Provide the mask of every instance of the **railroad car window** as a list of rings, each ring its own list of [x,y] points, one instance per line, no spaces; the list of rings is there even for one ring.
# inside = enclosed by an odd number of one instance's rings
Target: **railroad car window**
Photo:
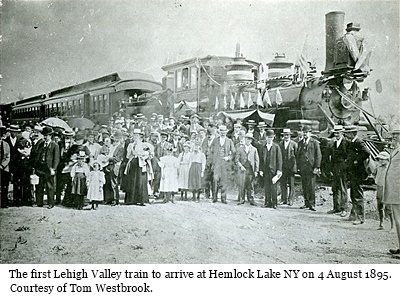
[[[78,109],[79,111],[79,115],[82,109],[82,99],[79,99]]]
[[[184,68],[182,71],[182,89],[185,90],[189,89],[189,68]]]
[[[104,101],[105,113],[108,113],[109,111],[109,103],[107,99],[105,98]],[[104,96],[106,97],[108,96]]]
[[[182,88],[182,70],[177,70],[176,73],[176,91],[180,91]]]
[[[107,100],[107,95],[105,95],[107,94],[103,95],[103,99],[106,100]]]
[[[197,68],[195,67],[191,67],[191,73],[190,84],[190,88],[197,88]]]

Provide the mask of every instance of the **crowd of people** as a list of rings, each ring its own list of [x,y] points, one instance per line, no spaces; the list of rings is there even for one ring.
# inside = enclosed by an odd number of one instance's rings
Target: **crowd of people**
[[[125,194],[123,202],[128,205],[145,205],[156,199],[165,203],[177,200],[189,200],[198,201],[202,197],[227,204],[227,190],[235,187],[238,193],[237,204],[257,205],[254,199],[255,189],[264,189],[264,200],[262,207],[277,209],[278,203],[278,193],[280,188],[281,204],[293,205],[295,192],[294,183],[296,174],[300,174],[304,201],[301,209],[316,210],[315,187],[316,176],[320,175],[322,155],[319,141],[313,134],[311,127],[307,125],[296,131],[296,137],[289,128],[284,128],[278,139],[274,131],[263,121],[248,120],[245,124],[239,119],[235,121],[213,118],[202,119],[197,115],[165,118],[155,112],[149,119],[140,113],[129,119],[121,117],[111,120],[108,125],[96,126],[91,129],[69,131],[54,127],[26,124],[23,131],[17,126],[1,127],[1,207],[28,205],[44,206],[44,195],[47,194],[47,205],[49,209],[59,204],[80,209],[89,201],[92,209],[98,208],[99,204],[119,205],[121,191]],[[332,177],[333,207],[328,213],[347,217],[357,225],[365,223],[364,198],[362,184],[368,174],[363,164],[370,156],[368,149],[358,137],[356,127],[336,125],[332,131],[332,138],[324,151],[327,171]],[[393,203],[393,196],[399,196],[388,184],[386,176],[390,174],[397,156],[395,148],[392,152],[382,151],[378,157],[379,163],[375,171],[378,189],[377,196],[380,223],[378,229],[382,229],[384,216],[390,217],[392,227],[396,222],[399,235],[399,209],[390,207],[400,202]],[[13,186],[12,201],[8,195],[10,182]],[[394,130],[393,137],[395,143],[398,135]],[[346,191],[350,188],[350,200]]]

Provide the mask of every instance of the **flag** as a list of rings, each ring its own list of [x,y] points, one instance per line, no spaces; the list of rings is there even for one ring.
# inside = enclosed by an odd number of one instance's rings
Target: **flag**
[[[279,105],[283,102],[281,94],[278,87],[276,90],[276,104]]]
[[[243,95],[241,92],[239,99],[239,104],[240,108],[244,108],[245,106],[245,102],[243,96]]]
[[[224,95],[223,108],[224,110],[227,109],[227,102],[226,95]]]
[[[300,78],[303,83],[306,79],[307,73],[309,68],[308,61],[308,36],[307,34],[305,40],[301,54],[299,55],[297,60],[297,64],[299,67],[300,71]]]
[[[249,96],[247,104],[247,107],[250,108],[253,104],[252,97],[251,99],[251,94],[249,91]]]
[[[230,105],[230,109],[233,110],[234,110],[235,106],[235,100],[232,93],[231,94]]]
[[[217,96],[216,95],[215,104],[215,110],[218,110],[219,105],[219,101]]]
[[[263,107],[264,106],[262,100],[261,95],[259,90],[257,90],[257,97],[256,102],[257,106]]]
[[[264,98],[263,101],[266,108],[268,108],[268,106],[272,107],[272,103],[270,99],[268,90],[266,90],[264,94]]]

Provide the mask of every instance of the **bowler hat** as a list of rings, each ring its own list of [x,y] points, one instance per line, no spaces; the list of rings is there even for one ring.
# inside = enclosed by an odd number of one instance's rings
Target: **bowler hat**
[[[43,129],[42,133],[44,136],[51,135],[54,133],[54,132],[52,127],[45,126]]]
[[[268,129],[266,132],[266,136],[269,137],[273,137],[275,135],[273,130],[272,129]]]

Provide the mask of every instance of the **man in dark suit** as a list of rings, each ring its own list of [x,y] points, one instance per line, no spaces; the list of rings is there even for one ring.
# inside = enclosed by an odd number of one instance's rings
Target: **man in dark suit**
[[[328,211],[328,214],[339,214],[342,218],[347,216],[348,201],[347,186],[347,162],[349,146],[349,142],[344,136],[344,130],[343,126],[339,125],[335,125],[333,131],[334,139],[331,145],[329,160],[331,164],[332,174],[332,181],[333,203],[333,210]]]
[[[280,147],[282,154],[283,163],[282,172],[282,176],[280,180],[281,190],[281,196],[282,204],[287,204],[292,205],[294,194],[294,177],[297,172],[296,156],[298,144],[291,139],[291,130],[288,128],[283,129],[283,130],[283,139],[280,143]],[[289,192],[287,191],[289,187]]]
[[[229,178],[232,174],[232,164],[235,154],[235,148],[232,140],[227,137],[228,128],[224,125],[219,125],[219,136],[214,139],[211,145],[209,155],[211,165],[214,176],[213,177],[214,188],[213,198],[213,202],[217,202],[218,189],[221,189],[221,202],[227,204],[226,195],[226,190],[228,186],[228,182]]]
[[[262,153],[260,160],[260,173],[264,178],[265,200],[264,207],[267,207],[276,209],[277,205],[277,183],[282,175],[282,156],[281,151],[279,145],[273,142],[275,135],[273,130],[266,130],[266,136],[267,136],[265,145],[263,146]]]
[[[18,125],[10,125],[7,129],[9,136],[5,138],[5,142],[9,145],[10,151],[10,160],[9,169],[10,177],[10,181],[14,186],[14,177],[18,164],[15,159],[17,151],[18,144],[22,137],[21,134],[21,130]],[[13,187],[13,198],[14,204],[19,195],[17,187]]]
[[[10,149],[9,145],[5,140],[6,127],[0,126],[0,155],[1,153],[0,160],[0,171],[1,181],[0,188],[1,196],[0,200],[1,208],[8,208],[8,190],[10,178],[9,168],[10,160]]]
[[[247,130],[248,133],[252,133],[255,140],[257,143],[259,140],[259,136],[260,138],[259,132],[255,130],[255,126],[257,125],[255,121],[253,120],[248,120],[246,124],[247,124],[248,127]]]
[[[44,188],[46,188],[48,208],[54,208],[55,182],[55,178],[56,170],[60,161],[59,145],[52,140],[52,136],[54,132],[51,127],[44,127],[42,133],[44,137],[44,141],[41,146],[38,150],[38,162],[36,166],[36,170],[39,177],[39,183],[37,191],[37,204],[39,207],[43,206]]]
[[[316,175],[319,173],[321,161],[321,153],[320,149],[319,142],[311,137],[312,133],[310,126],[307,125],[303,127],[304,137],[298,144],[297,157],[297,167],[299,168],[302,181],[302,185],[303,193],[305,204],[300,208],[303,209],[307,208],[315,212],[315,185]]]
[[[365,169],[364,162],[369,156],[369,152],[364,143],[357,136],[357,126],[345,126],[345,135],[349,140],[349,144],[347,153],[348,178],[350,190],[350,198],[352,203],[352,207],[349,220],[355,220],[354,224],[356,225],[364,223],[365,219],[364,202],[364,198],[362,186],[363,181],[369,176]]]

